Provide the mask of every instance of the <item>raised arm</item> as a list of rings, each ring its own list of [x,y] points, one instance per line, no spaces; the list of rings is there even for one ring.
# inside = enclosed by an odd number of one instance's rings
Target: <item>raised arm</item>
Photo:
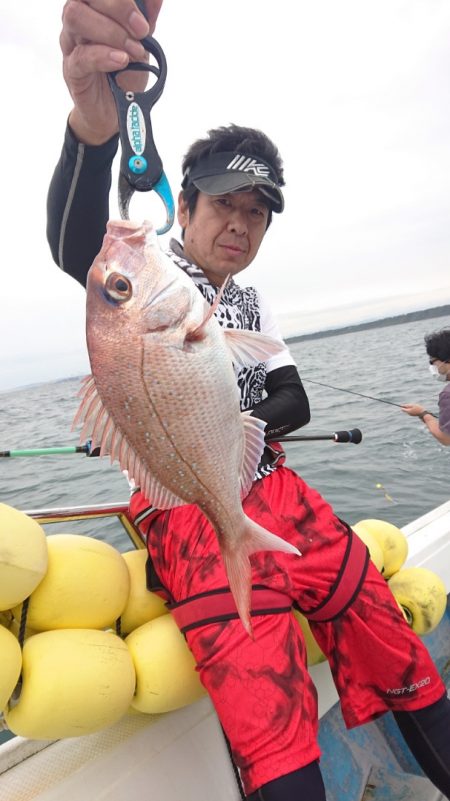
[[[68,0],[63,11],[63,26],[60,38],[60,43],[63,55],[63,74],[74,104],[69,120],[71,128],[78,140],[86,144],[99,145],[109,140],[118,130],[117,114],[106,75],[110,71],[124,67],[131,61],[146,60],[146,51],[139,40],[153,33],[162,0],[144,0],[148,20],[141,14],[133,0],[94,0],[82,2],[78,0]]]
[[[67,0],[63,12],[63,25],[60,41],[63,57],[63,74],[74,104],[70,115],[62,151],[50,184],[47,203],[47,236],[54,261],[62,268],[84,285],[88,271],[101,246],[109,213],[109,192],[111,184],[111,168],[118,144],[118,123],[115,105],[106,76],[107,72],[127,65],[130,60],[146,60],[147,54],[139,40],[152,32],[163,0],[145,0],[148,23],[132,0],[97,0],[90,2]]]

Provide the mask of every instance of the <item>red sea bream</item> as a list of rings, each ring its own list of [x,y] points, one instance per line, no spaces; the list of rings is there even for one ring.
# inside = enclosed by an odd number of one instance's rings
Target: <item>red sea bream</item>
[[[246,517],[240,500],[249,492],[264,445],[264,423],[241,410],[233,365],[264,361],[280,349],[279,343],[259,333],[222,328],[193,281],[161,251],[152,224],[137,225],[129,221],[109,222],[102,247],[89,272],[87,288],[87,340],[92,376],[84,381],[84,396],[75,421],[85,420],[81,438],[91,435],[94,445],[101,445],[101,454],[109,454],[141,489],[150,503],[161,510],[195,502],[215,528],[233,596],[244,626],[250,633],[251,572],[249,554],[265,549],[300,553],[291,545]]]

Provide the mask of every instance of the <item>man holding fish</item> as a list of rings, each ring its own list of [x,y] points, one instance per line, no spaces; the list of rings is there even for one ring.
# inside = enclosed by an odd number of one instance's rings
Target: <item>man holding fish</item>
[[[74,103],[61,156],[48,195],[48,236],[55,262],[87,287],[87,338],[93,376],[86,382],[80,416],[103,452],[118,460],[138,487],[131,497],[131,510],[148,544],[148,586],[165,597],[195,657],[201,680],[211,697],[228,738],[249,799],[271,801],[325,801],[325,792],[320,772],[316,694],[306,666],[306,653],[302,633],[290,609],[294,605],[307,616],[318,644],[329,660],[347,726],[357,726],[391,709],[408,744],[427,775],[442,792],[450,796],[450,706],[443,683],[424,646],[407,625],[389,589],[356,536],[321,497],[285,465],[281,447],[264,439],[289,432],[309,422],[309,407],[299,374],[266,303],[253,287],[241,288],[233,279],[255,259],[273,214],[283,212],[283,167],[277,148],[261,131],[234,125],[215,129],[189,147],[182,164],[183,180],[178,203],[178,220],[183,233],[182,243],[172,240],[167,254],[160,251],[151,223],[107,222],[112,163],[118,146],[118,120],[106,73],[147,57],[139,40],[153,32],[162,1],[146,0],[147,22],[131,0],[69,0],[64,9],[61,39],[64,76]]]

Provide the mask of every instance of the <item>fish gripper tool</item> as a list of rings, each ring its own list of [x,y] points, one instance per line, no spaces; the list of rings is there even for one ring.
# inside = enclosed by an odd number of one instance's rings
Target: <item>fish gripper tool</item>
[[[135,191],[144,192],[152,190],[156,192],[163,202],[166,210],[166,223],[157,230],[158,234],[166,233],[173,224],[175,212],[173,196],[168,180],[164,172],[162,162],[154,142],[150,114],[152,108],[162,94],[167,74],[167,65],[164,53],[160,45],[154,38],[149,36],[141,41],[146,50],[155,58],[157,65],[139,62],[131,62],[125,68],[108,73],[108,78],[115,102],[119,121],[119,132],[122,150],[118,186],[118,195],[119,211],[122,219],[129,220],[129,203]],[[134,91],[122,89],[117,81],[117,76],[129,71],[144,71],[153,73],[156,77],[156,82],[145,91]]]

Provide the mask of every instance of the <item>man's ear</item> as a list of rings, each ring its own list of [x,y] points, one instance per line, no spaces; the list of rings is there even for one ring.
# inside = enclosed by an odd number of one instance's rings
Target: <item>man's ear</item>
[[[178,222],[182,230],[185,229],[189,221],[189,213],[188,204],[184,197],[183,193],[181,190],[178,196],[178,201],[177,216]]]

